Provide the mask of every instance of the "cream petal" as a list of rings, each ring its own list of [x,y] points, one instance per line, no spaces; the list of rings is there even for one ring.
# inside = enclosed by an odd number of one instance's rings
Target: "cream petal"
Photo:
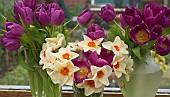
[[[78,57],[79,55],[79,54],[72,52],[71,53],[71,59],[74,59]]]
[[[97,54],[99,54],[100,56],[101,48],[102,47],[97,47],[96,50]]]
[[[119,79],[122,75],[122,73],[115,70],[115,74]]]
[[[85,85],[83,81],[82,83],[78,83],[76,86],[79,88],[84,88]]]
[[[62,86],[67,82],[68,78],[68,76],[64,76],[60,74],[58,77],[60,81],[59,80],[60,84],[59,82],[60,86]]]
[[[67,82],[64,84],[72,86],[73,84],[73,78],[74,76],[72,74],[70,77],[69,75]]]
[[[98,78],[99,82],[107,86],[109,85],[109,82],[108,77],[104,76],[102,78]]]
[[[85,89],[85,95],[88,96],[92,94],[93,92],[94,94],[95,89],[88,86],[86,86]]]
[[[91,69],[92,75],[95,75],[98,71],[100,68],[95,66],[91,66]]]
[[[84,41],[89,41],[87,42],[92,41],[92,39],[85,35],[83,35],[84,39]]]
[[[103,84],[97,79],[94,80],[95,84],[95,88],[98,88],[102,86]]]
[[[104,38],[100,38],[96,40],[93,41],[97,44],[95,45],[98,45],[102,42]]]
[[[111,50],[112,42],[109,41],[107,42],[102,43],[102,46],[106,49]]]
[[[104,89],[104,85],[100,87],[95,89],[95,93],[98,93],[103,91]]]

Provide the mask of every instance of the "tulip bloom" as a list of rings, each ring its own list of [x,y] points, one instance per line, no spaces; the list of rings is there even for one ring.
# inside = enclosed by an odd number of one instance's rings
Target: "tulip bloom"
[[[123,28],[124,28],[128,26],[133,27],[137,25],[138,24],[142,23],[142,18],[140,10],[134,7],[128,8],[127,6],[125,10],[120,16],[120,22]]]
[[[36,7],[36,0],[23,0],[24,6],[28,7],[34,11]]]
[[[2,38],[0,43],[6,48],[4,49],[11,50],[11,51],[18,50],[19,49],[21,45],[19,39],[15,38],[8,38],[4,33],[4,36]]]
[[[154,48],[157,53],[162,56],[169,54],[170,50],[170,40],[166,37],[162,37],[157,40]]]
[[[85,25],[90,22],[90,21],[93,17],[93,14],[90,10],[86,9],[84,10],[83,10],[81,14],[78,16],[77,21],[78,21],[80,25]]]
[[[107,4],[107,5],[102,7],[101,9],[101,13],[100,11],[99,15],[105,22],[111,22],[115,19],[116,15],[116,14],[112,5],[111,4]]]
[[[42,7],[37,11],[36,10],[35,15],[38,22],[43,26],[48,26],[50,23],[50,18],[48,12]]]
[[[19,21],[20,21],[20,17],[18,16],[21,16],[22,20],[23,21],[25,25],[30,25],[34,23],[34,18],[32,9],[28,8],[30,7],[25,7],[23,3],[24,2],[15,1],[14,4],[14,12],[16,16],[14,16],[16,20],[17,19]]]
[[[140,24],[134,27],[130,32],[130,37],[135,43],[143,45],[147,43],[147,42],[151,40],[151,33],[148,29],[146,25],[143,23],[141,24]]]
[[[157,4],[153,2],[150,3],[145,5],[143,10],[142,14],[144,21],[147,25],[148,27],[152,27],[158,24],[163,26],[165,24],[166,20],[166,18],[164,14],[165,7],[161,6],[160,6]]]
[[[65,16],[65,12],[64,11],[60,9],[61,10],[56,9],[58,10],[52,10],[51,13],[51,24],[54,25],[58,26],[61,25],[64,20]]]
[[[80,60],[80,61],[76,59],[72,60],[72,61],[75,67],[76,66],[80,68],[79,71],[78,71],[74,73],[74,81],[77,82],[84,82],[82,81],[86,79],[89,77],[87,77],[90,72],[91,72],[90,67],[90,65],[87,60],[83,59]]]
[[[90,26],[87,30],[87,34],[85,34],[93,40],[99,39],[100,38],[104,38],[105,34],[103,29],[98,25],[96,24],[92,24],[92,26]]]
[[[6,22],[5,27],[8,32],[7,33],[8,35],[7,36],[11,35],[11,37],[16,37],[17,38],[21,37],[24,33],[24,31],[23,27],[18,24],[11,22]],[[9,35],[9,33],[10,33],[10,34]]]

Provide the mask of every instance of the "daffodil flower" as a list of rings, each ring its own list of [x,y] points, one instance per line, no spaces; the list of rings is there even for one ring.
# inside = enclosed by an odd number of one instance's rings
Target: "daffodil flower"
[[[75,41],[77,42],[71,42],[67,43],[70,45],[72,51],[78,51],[83,49],[81,48],[83,47],[79,46],[79,41]]]
[[[65,38],[63,34],[59,33],[57,36],[57,38],[46,38],[45,40],[47,43],[47,47],[52,47],[52,48],[54,51],[61,47],[64,47],[66,44]]]
[[[67,48],[60,48],[59,50],[55,55],[57,58],[58,56],[58,59],[60,62],[69,61],[78,57],[79,55],[76,53],[71,51],[70,46],[65,47]]]
[[[109,81],[108,78],[111,74],[112,72],[112,68],[109,66],[108,65],[101,67],[91,66],[91,71],[93,76],[94,74],[93,78],[95,83],[95,88],[98,88],[104,85],[108,86],[109,85]]]
[[[132,67],[133,65],[133,59],[131,59],[131,56],[126,59],[125,60],[126,65],[125,70],[126,72],[125,77],[127,81],[129,81],[130,75],[134,70]]]
[[[127,45],[121,40],[119,36],[117,36],[114,41],[115,42],[110,42],[110,41],[102,43],[102,46],[106,49],[113,51],[113,52],[116,56],[120,56],[121,57],[123,55],[129,54],[128,49],[127,51],[128,46],[129,45]]]
[[[96,88],[95,89],[96,85],[95,87],[95,81],[92,79],[85,79],[82,83],[78,83],[76,86],[79,88],[84,88],[84,94],[87,96],[89,96],[94,93],[98,93],[102,91],[104,87],[104,85],[100,87]]]
[[[100,55],[101,49],[102,48],[98,45],[103,41],[103,38],[98,38],[100,39],[93,40],[87,36],[86,35],[82,36],[84,37],[84,41],[82,41],[78,44],[83,48],[84,52],[88,52],[89,50],[92,51],[96,51],[98,55],[99,53]]]
[[[57,61],[53,64],[56,66],[52,69],[51,68],[52,72],[48,75],[50,76],[52,81],[54,84],[59,83],[60,86],[63,86],[64,84],[69,85],[73,85],[74,72],[78,71],[80,69],[78,67],[74,66],[72,62],[71,61],[67,61],[63,63],[61,63]]]
[[[123,75],[121,74],[126,74],[125,68],[126,66],[126,64],[124,60],[125,57],[120,57],[115,55],[111,64],[113,65],[113,68],[116,76],[119,78]]]

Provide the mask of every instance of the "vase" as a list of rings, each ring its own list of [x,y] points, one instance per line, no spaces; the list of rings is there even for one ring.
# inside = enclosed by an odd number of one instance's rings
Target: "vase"
[[[28,71],[29,79],[30,88],[31,88],[32,97],[62,97],[62,95],[61,88],[59,84],[54,84],[51,80],[51,79],[48,75],[46,71],[47,70],[43,70],[41,65],[39,65],[39,59],[37,59],[39,56],[39,52],[36,52],[36,50],[23,50],[24,55],[23,57],[21,52],[18,54],[19,60],[20,65],[25,69]]]
[[[159,67],[154,60],[150,55],[147,55],[143,57],[145,61],[146,62],[142,62],[138,60],[137,59],[136,61],[134,57],[134,62],[133,68],[134,66],[134,72],[131,74],[130,79],[128,82],[126,81],[125,76],[122,76],[122,77],[118,79],[118,84],[124,97],[155,97],[156,94],[159,87],[159,85],[161,78],[161,72]]]
[[[84,89],[77,88],[74,84],[73,87],[73,91],[74,97],[99,97],[103,97],[103,91],[102,91],[98,93],[94,93],[88,96],[85,95],[84,93]]]

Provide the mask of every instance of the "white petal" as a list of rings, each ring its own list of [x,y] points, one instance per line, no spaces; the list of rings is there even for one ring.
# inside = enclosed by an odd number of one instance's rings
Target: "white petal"
[[[102,78],[98,78],[98,79],[100,82],[101,83],[107,86],[109,85],[109,82],[108,77],[104,76]]]
[[[60,84],[59,82],[60,86],[62,86],[67,82],[68,78],[68,76],[59,75],[58,77],[60,81],[59,80]]]
[[[100,56],[101,48],[102,47],[97,47],[96,50],[97,54],[99,54]]]
[[[92,41],[92,39],[85,35],[83,35],[84,39],[84,41],[89,41],[87,42]]]
[[[102,86],[103,84],[97,79],[94,80],[95,84],[95,88],[98,88]]]
[[[119,79],[122,75],[122,73],[115,70],[115,74]]]
[[[102,43],[102,46],[106,49],[111,50],[112,42],[109,41],[107,42]]]
[[[95,45],[98,45],[102,42],[104,38],[100,38],[96,40],[93,41],[97,44]]]
[[[70,77],[69,75],[67,82],[64,84],[72,86],[73,84],[73,78],[74,76],[72,74]]]
[[[85,89],[85,95],[88,96],[92,94],[93,92],[94,94],[95,89],[88,86],[86,86]]]
[[[96,89],[95,88],[95,93],[103,92],[104,90],[104,85],[100,87]]]

